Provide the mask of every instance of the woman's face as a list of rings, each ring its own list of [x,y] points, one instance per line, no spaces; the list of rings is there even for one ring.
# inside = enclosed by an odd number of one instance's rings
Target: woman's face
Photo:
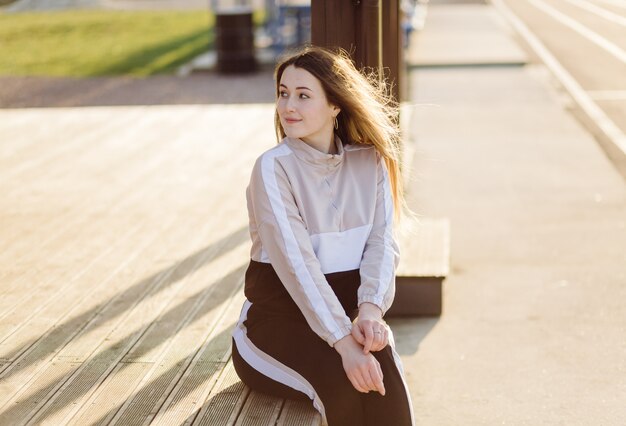
[[[327,143],[331,140],[333,133],[334,118],[340,110],[336,107],[329,105],[320,81],[309,72],[304,69],[290,65],[284,71],[279,82],[279,93],[277,101],[277,109],[280,121],[287,136],[291,138],[299,138],[307,142]]]

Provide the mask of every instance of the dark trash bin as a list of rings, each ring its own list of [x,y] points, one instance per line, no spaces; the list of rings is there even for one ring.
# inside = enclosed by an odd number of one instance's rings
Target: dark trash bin
[[[250,8],[239,7],[225,10],[219,10],[216,14],[215,39],[217,54],[217,71],[221,73],[238,73],[251,72],[257,69],[254,47],[254,39],[252,13]]]

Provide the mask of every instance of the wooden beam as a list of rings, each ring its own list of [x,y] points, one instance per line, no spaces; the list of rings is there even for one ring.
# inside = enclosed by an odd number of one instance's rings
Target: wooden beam
[[[356,10],[357,19],[356,30],[357,49],[355,57],[358,68],[369,67],[375,70],[381,75],[383,63],[382,58],[382,13],[381,0],[361,0]]]
[[[350,52],[357,68],[370,67],[393,83],[392,94],[399,101],[405,98],[403,91],[404,85],[403,58],[400,22],[400,0],[344,0],[340,1],[332,0],[311,0],[311,15],[312,19],[311,32],[311,38],[312,44],[331,48],[340,47]]]
[[[392,93],[396,100],[400,101],[406,99],[405,86],[404,82],[406,77],[404,68],[402,40],[402,33],[400,27],[401,14],[400,13],[400,0],[386,0],[383,2],[382,15],[382,62],[384,69],[384,76],[393,84],[392,89]]]
[[[311,16],[312,20],[311,31],[311,38],[312,44],[331,48],[336,47],[341,47],[354,55],[357,46],[356,33],[356,20],[355,7],[351,1],[313,0],[311,6]]]

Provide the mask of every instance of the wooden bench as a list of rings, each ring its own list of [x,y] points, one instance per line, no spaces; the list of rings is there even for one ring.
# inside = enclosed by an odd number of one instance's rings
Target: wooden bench
[[[399,242],[401,258],[396,277],[396,295],[392,306],[387,313],[387,317],[404,316],[439,316],[442,311],[442,304],[443,282],[449,272],[450,240],[449,220],[445,218],[422,218],[413,230],[407,231],[400,235]]]

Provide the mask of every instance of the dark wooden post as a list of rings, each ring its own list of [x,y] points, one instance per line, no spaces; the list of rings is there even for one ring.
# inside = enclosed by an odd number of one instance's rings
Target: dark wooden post
[[[354,57],[356,46],[356,12],[354,2],[350,0],[337,1],[329,0],[312,0],[311,7],[311,38],[312,44],[325,47],[341,47],[348,51]]]
[[[354,6],[357,15],[355,31],[356,47],[356,60],[358,68],[370,67],[382,77],[381,71],[383,66],[382,57],[382,15],[381,0],[361,0],[358,6]]]
[[[357,68],[370,67],[393,83],[393,94],[399,102],[402,95],[402,76],[401,69],[402,51],[400,25],[399,0],[312,0],[311,5],[311,38],[312,44],[327,47],[341,47],[350,52]]]
[[[400,5],[400,0],[384,0],[384,6],[382,12],[382,62],[385,69],[385,76],[389,81],[393,82],[392,92],[396,100],[401,101],[407,99],[406,84],[406,69],[404,65],[403,55],[402,32],[400,26],[401,22]]]

